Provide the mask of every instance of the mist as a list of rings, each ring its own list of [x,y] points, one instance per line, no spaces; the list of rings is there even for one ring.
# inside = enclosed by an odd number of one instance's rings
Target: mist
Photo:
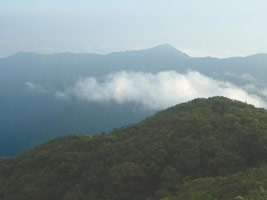
[[[189,71],[185,74],[181,74],[175,71],[163,71],[155,74],[142,72],[130,72],[123,71],[119,72],[113,73],[103,77],[89,77],[81,79],[72,87],[67,89],[65,92],[57,92],[55,96],[65,98],[71,96],[83,101],[105,103],[115,102],[119,104],[130,103],[135,103],[144,109],[153,110],[159,110],[196,98],[206,98],[214,96],[222,96],[248,103],[258,107],[267,107],[266,102],[261,97],[235,85],[229,82],[215,80],[196,71]]]

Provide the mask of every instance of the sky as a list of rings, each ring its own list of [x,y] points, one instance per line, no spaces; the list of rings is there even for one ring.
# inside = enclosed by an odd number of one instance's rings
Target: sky
[[[44,53],[49,54],[63,52],[86,53],[94,53],[105,54],[116,51],[134,50],[148,48],[167,43],[190,55],[199,57],[206,56],[222,57],[243,56],[259,53],[267,53],[267,0],[165,0],[60,0],[1,0],[0,5],[0,58],[22,51]]]

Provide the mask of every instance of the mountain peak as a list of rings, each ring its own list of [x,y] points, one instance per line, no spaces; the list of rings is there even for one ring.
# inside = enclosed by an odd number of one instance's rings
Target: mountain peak
[[[168,58],[183,59],[187,59],[191,57],[181,51],[172,46],[168,44],[162,44],[151,48],[137,50],[125,51],[119,52],[115,52],[107,54],[107,56],[114,56],[114,55],[118,56],[127,55],[127,56],[132,55],[136,56],[137,55],[158,57],[161,58],[166,57],[164,58]]]
[[[185,58],[190,58],[190,56],[189,56],[183,52],[177,49],[169,44],[163,44],[147,49],[142,50],[145,51],[147,51],[151,53],[165,55],[173,55],[177,57],[187,59]]]
[[[160,49],[171,50],[169,49],[180,51],[178,50],[174,47],[171,45],[167,43],[164,44],[161,44],[151,48],[152,49]]]

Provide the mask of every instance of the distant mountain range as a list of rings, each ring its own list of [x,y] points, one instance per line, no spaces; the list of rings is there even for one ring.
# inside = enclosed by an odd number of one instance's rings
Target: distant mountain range
[[[259,54],[246,57],[237,57],[225,59],[211,58],[213,57],[195,58],[187,55],[167,44],[148,49],[135,51],[117,52],[105,55],[64,53],[48,55],[44,55],[33,53],[18,53],[0,60],[0,156],[14,156],[37,145],[49,139],[73,133],[80,133],[97,134],[108,131],[121,126],[126,126],[130,124],[135,123],[149,116],[158,110],[141,110],[136,103],[130,101],[123,104],[119,104],[114,101],[101,103],[92,101],[81,100],[77,98],[64,99],[64,92],[71,88],[80,80],[87,77],[96,77],[101,81],[107,75],[121,71],[132,72],[156,73],[171,70],[184,75],[188,70],[196,71],[215,80],[232,83],[266,102],[267,94],[267,90],[265,91],[267,83],[267,54]]]
[[[207,99],[198,99],[177,105],[162,111],[134,125],[115,130],[108,134],[102,134],[97,136],[79,135],[71,135],[49,141],[37,147],[14,158],[0,158],[0,200],[72,200],[76,199],[83,200],[91,199],[96,200],[228,200],[236,199],[257,200],[266,200],[267,194],[267,165],[266,161],[267,153],[267,111],[241,102],[221,97],[215,97]]]

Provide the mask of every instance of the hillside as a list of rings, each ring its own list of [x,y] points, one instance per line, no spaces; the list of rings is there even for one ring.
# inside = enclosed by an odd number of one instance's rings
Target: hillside
[[[7,156],[15,156],[27,150],[31,149],[41,143],[53,138],[59,137],[73,133],[84,133],[97,134],[113,130],[114,128],[136,123],[155,113],[156,110],[151,111],[143,110],[139,111],[140,105],[133,102],[118,105],[117,103],[100,104],[97,102],[84,102],[75,96],[67,100],[56,97],[56,92],[64,92],[73,87],[80,79],[88,77],[94,77],[98,80],[106,76],[119,71],[157,73],[163,71],[172,70],[184,74],[188,69],[193,70],[219,81],[228,81],[245,90],[249,90],[252,95],[257,95],[267,102],[266,90],[267,62],[267,54],[260,54],[247,57],[240,57],[224,59],[220,59],[208,57],[202,58],[195,58],[187,55],[169,45],[165,44],[148,49],[133,51],[119,52],[111,53],[106,55],[90,54],[81,54],[65,53],[46,55],[31,53],[20,53],[4,58],[0,58],[0,120],[1,124],[0,131],[0,157]]]
[[[121,200],[125,199],[132,200],[185,200],[190,199],[199,200],[224,200],[235,199],[265,200],[267,187],[267,111],[236,101],[221,97],[216,97],[207,99],[198,99],[169,108],[135,125],[115,130],[110,133],[97,136],[81,135],[71,135],[49,141],[37,147],[14,158],[4,158],[0,160],[0,200],[7,200],[44,200],[48,199],[63,200],[89,199],[100,200]]]

